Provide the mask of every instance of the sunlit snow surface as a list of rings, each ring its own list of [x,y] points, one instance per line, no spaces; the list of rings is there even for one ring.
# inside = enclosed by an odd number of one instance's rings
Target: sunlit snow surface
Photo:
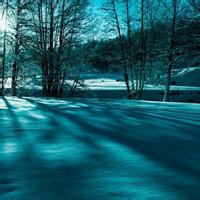
[[[122,100],[73,99],[65,100],[30,98],[6,98],[0,100],[0,200],[36,200],[51,199],[56,200],[81,199],[90,200],[125,199],[129,200],[174,199],[200,199],[200,105],[194,104],[145,102]]]

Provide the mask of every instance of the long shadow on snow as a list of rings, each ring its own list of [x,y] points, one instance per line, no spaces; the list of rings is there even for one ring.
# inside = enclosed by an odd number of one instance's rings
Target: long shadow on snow
[[[131,115],[137,114],[137,118],[143,119],[143,126],[136,127],[135,125],[129,124],[129,127],[123,127],[122,124],[115,125],[113,126],[111,122],[109,129],[99,127],[101,126],[96,127],[95,123],[88,123],[86,119],[80,117],[80,115],[59,111],[60,110],[36,101],[28,100],[39,105],[43,109],[51,111],[55,113],[71,120],[78,124],[81,128],[87,132],[101,136],[105,136],[110,138],[131,148],[146,152],[145,155],[155,159],[157,161],[163,161],[160,163],[170,165],[168,166],[176,169],[176,165],[178,167],[178,171],[182,170],[188,172],[190,174],[194,172],[194,175],[200,176],[199,169],[196,174],[196,170],[184,168],[186,166],[178,162],[182,161],[174,155],[174,152],[178,152],[182,155],[194,155],[196,158],[200,151],[198,147],[200,144],[199,138],[199,134],[197,134],[198,129],[192,131],[195,132],[192,138],[183,138],[175,136],[168,136],[168,130],[157,129],[156,124],[152,124],[150,120],[148,122],[147,118],[148,114],[137,112],[136,108]],[[109,122],[116,121],[115,116],[105,107],[101,107],[104,111],[105,116],[108,117],[109,115]],[[192,132],[186,132],[193,129],[188,128],[185,132],[184,129],[177,126],[176,129],[179,127],[180,130],[174,130],[178,132],[185,133],[182,135],[190,135]],[[153,131],[155,130],[164,132],[157,137],[159,138],[154,138],[150,132],[149,134],[149,130]],[[165,119],[165,117],[157,115],[157,118]],[[133,134],[128,134],[131,130],[133,130]],[[135,130],[135,128],[141,128],[141,130]],[[90,112],[89,107],[86,111]],[[95,116],[94,112],[90,114]],[[171,159],[165,162],[167,158]],[[158,153],[158,149],[162,151]],[[177,122],[181,122],[178,119]],[[120,117],[123,118],[123,116]]]
[[[101,154],[91,152],[84,160],[79,160],[74,164],[64,160],[61,163],[55,160],[51,161],[45,160],[41,155],[42,153],[37,151],[36,143],[41,141],[36,139],[34,144],[27,140],[26,148],[25,146],[20,158],[10,160],[8,164],[0,164],[0,200],[14,199],[25,200],[28,198],[41,200],[46,199],[58,199],[63,200],[80,199],[98,199],[98,195],[102,192],[97,192],[98,188],[95,188],[94,182],[90,183],[91,179],[93,178],[91,172],[95,170],[99,163],[104,163],[105,157],[106,153],[89,137],[80,138],[80,140],[101,153]],[[56,131],[54,134],[58,132],[59,127],[62,127],[56,119],[52,115],[49,119]],[[9,102],[7,102],[11,118],[17,120],[17,118]],[[108,166],[110,161],[108,158],[105,162]],[[48,116],[53,113],[45,112]],[[30,117],[32,121],[35,118]]]
[[[124,128],[123,124],[113,126],[111,122],[109,128],[102,128],[89,121],[77,114],[73,114],[68,112],[64,112],[50,106],[36,101],[28,100],[36,104],[40,107],[38,108],[48,111],[53,112],[64,117],[73,121],[87,133],[89,133],[93,136],[103,137],[108,139],[112,141],[123,145],[135,151],[136,150],[150,159],[156,162],[165,167],[189,177],[197,183],[200,184],[200,176],[199,159],[200,151],[199,147],[200,143],[199,139],[199,135],[197,131],[193,130],[194,133],[191,138],[182,138],[180,134],[185,130],[178,126],[176,131],[180,133],[178,136],[168,136],[168,130],[164,131],[164,134],[162,129],[157,129],[156,124],[150,125],[149,122],[145,124],[148,118],[148,113],[146,114],[145,112],[141,113],[138,112],[137,117],[144,120],[144,125],[137,127],[130,122],[129,126]],[[110,121],[115,120],[115,116],[110,112],[108,117],[108,109],[116,109],[102,106],[103,111],[105,115],[104,117],[108,118]],[[197,191],[192,194],[187,190],[184,191],[183,188],[180,192],[184,193],[185,191],[185,196],[192,197],[196,198],[200,196],[199,192]],[[195,186],[187,184],[180,183],[184,188],[190,187],[191,189]],[[95,115],[94,111],[91,111],[90,108],[86,108],[86,111],[91,115]],[[160,131],[156,137],[155,134],[149,133],[149,130],[153,131],[155,130]],[[131,115],[134,119],[137,109],[135,109],[131,113]],[[189,130],[191,129],[189,128],[182,136],[190,135]],[[130,130],[133,130],[132,134],[130,134]],[[170,187],[174,187],[173,183]],[[180,122],[178,119],[177,123]],[[122,118],[125,116],[121,116]],[[159,118],[160,116],[156,116]]]
[[[98,192],[98,186],[94,185],[94,181],[92,181],[93,176],[91,171],[95,171],[97,165],[97,160],[93,159],[92,155],[85,160],[79,160],[76,164],[65,162],[63,159],[62,164],[55,160],[51,162],[42,158],[35,150],[34,144],[29,145],[28,151],[24,152],[23,160],[18,161],[14,160],[9,164],[12,164],[12,174],[8,173],[9,165],[5,165],[4,170],[0,165],[0,174],[4,172],[4,176],[1,176],[0,181],[0,200],[14,199],[19,200],[34,199],[41,200],[46,199],[53,200],[57,199],[61,200],[82,199],[98,199],[98,194],[102,194]],[[104,162],[103,157],[99,157],[98,162]],[[108,165],[109,161],[108,159],[105,164]]]
[[[10,126],[11,126],[13,130],[12,130],[15,134],[16,137],[22,137],[23,129],[21,126],[20,122],[14,110],[14,108],[4,96],[3,98],[2,98],[5,104],[8,109],[10,117],[9,119],[11,120]]]
[[[1,162],[0,163],[0,198],[3,195],[16,191],[18,188],[17,183],[16,185],[16,180],[12,178],[12,172],[11,172],[13,167],[9,167]]]

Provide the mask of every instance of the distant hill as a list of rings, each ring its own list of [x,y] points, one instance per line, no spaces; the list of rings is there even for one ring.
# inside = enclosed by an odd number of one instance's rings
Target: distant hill
[[[173,75],[172,78],[172,84],[174,85],[187,86],[191,86],[200,87],[200,67],[191,67],[193,68],[189,68],[180,70],[175,70]]]

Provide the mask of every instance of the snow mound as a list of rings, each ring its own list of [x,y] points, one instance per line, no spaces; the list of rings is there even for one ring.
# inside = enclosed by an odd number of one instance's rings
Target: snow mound
[[[194,67],[192,68],[183,69],[180,71],[178,71],[178,73],[172,77],[172,81],[175,85],[184,86],[200,86],[200,67]]]

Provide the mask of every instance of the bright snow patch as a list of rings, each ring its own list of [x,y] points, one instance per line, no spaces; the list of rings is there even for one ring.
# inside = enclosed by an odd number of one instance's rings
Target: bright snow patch
[[[108,200],[119,199],[177,199],[200,199],[200,131],[200,104],[143,102],[123,100],[74,99],[64,100],[29,98],[20,99],[16,98],[0,99],[0,184],[0,200],[7,200],[13,199],[20,200],[27,199],[31,200],[56,199],[62,200],[71,199],[97,200],[104,199]]]

